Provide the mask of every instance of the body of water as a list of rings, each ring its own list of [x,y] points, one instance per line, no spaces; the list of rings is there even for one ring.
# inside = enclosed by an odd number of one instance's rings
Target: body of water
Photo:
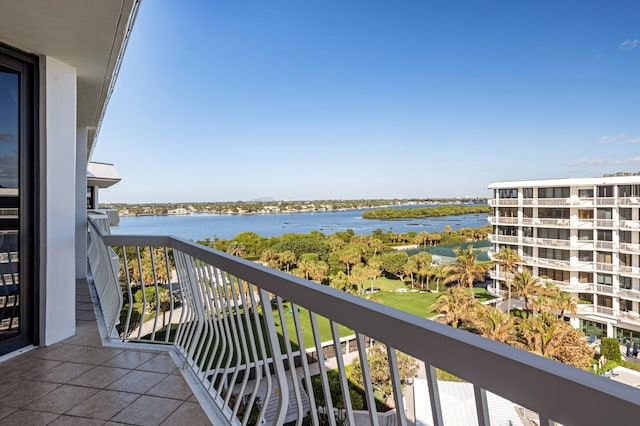
[[[209,238],[231,239],[241,232],[254,232],[264,237],[279,236],[289,233],[302,234],[318,230],[326,235],[351,229],[358,235],[370,234],[377,229],[399,233],[412,232],[440,232],[448,224],[455,230],[462,228],[475,228],[488,225],[487,214],[477,214],[388,221],[363,219],[361,215],[364,209],[347,211],[291,213],[260,215],[210,215],[200,214],[185,216],[153,216],[121,217],[119,226],[111,228],[113,234],[169,235],[197,241]]]

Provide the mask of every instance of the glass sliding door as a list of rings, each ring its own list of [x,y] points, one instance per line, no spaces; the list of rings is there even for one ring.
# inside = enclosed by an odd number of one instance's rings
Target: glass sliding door
[[[35,231],[34,222],[35,213],[34,182],[36,182],[34,162],[35,142],[34,76],[35,62],[32,58],[6,50],[0,46],[0,354],[4,354],[24,346],[37,343],[36,322],[36,292],[34,262]]]

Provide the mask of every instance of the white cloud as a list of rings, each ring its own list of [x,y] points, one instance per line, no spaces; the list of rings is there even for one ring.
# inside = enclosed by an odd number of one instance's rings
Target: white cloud
[[[625,133],[614,136],[603,136],[595,143],[600,144],[606,144],[615,142],[626,137]]]
[[[625,39],[618,47],[619,49],[624,50],[628,50],[636,48],[640,43],[640,39]]]
[[[629,142],[634,143],[640,143],[640,137],[638,138],[633,138],[629,140]]]
[[[580,159],[569,163],[566,165],[573,167],[584,167],[606,165],[619,165],[636,164],[640,164],[640,156],[630,158],[618,160],[592,159]]]

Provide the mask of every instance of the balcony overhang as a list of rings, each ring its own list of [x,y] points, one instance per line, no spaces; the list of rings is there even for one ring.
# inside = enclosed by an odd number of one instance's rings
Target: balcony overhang
[[[140,0],[122,0],[114,1],[92,0],[70,0],[58,1],[23,0],[4,2],[0,16],[0,42],[32,54],[54,57],[74,67],[77,73],[77,127],[88,129],[88,157],[91,157],[96,138],[127,42]]]
[[[102,188],[107,188],[121,181],[121,179],[114,165],[113,164],[93,162],[89,162],[87,166],[87,185],[90,186]]]

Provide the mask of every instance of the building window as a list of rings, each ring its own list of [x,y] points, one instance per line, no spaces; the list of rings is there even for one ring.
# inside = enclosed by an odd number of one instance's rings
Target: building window
[[[593,198],[593,196],[594,192],[592,188],[590,189],[579,189],[578,192],[578,196],[581,198]]]
[[[593,239],[593,231],[591,230],[578,230],[578,240],[583,241],[592,241]]]
[[[611,252],[597,252],[597,254],[596,258],[598,263],[607,264],[612,264],[612,259],[613,257]]]
[[[544,238],[560,240],[570,240],[570,230],[565,228],[538,228],[538,238]]]
[[[523,246],[522,251],[523,249],[523,256],[532,257],[533,257],[533,247],[529,246]]]
[[[610,185],[606,185],[608,186],[598,186],[597,189],[597,193],[598,197],[603,198],[610,198],[614,196],[614,187]]]
[[[570,195],[570,187],[553,187],[549,188],[538,188],[538,198],[568,198]]]
[[[533,208],[527,207],[522,209],[524,219],[525,218],[533,218]]]
[[[632,278],[630,277],[620,276],[619,279],[619,285],[621,289],[632,289]]]
[[[500,217],[504,217],[517,218],[518,214],[518,209],[513,207],[503,207],[501,208],[500,208],[498,213]]]
[[[592,284],[593,282],[593,273],[589,272],[579,272],[579,274],[578,278],[580,283],[587,283]]]
[[[580,328],[582,332],[586,335],[594,335],[597,337],[607,337],[607,325],[587,320],[580,320]]]
[[[620,231],[619,234],[619,241],[622,243],[632,243],[632,232],[630,231]]]
[[[539,257],[549,259],[568,261],[570,258],[570,254],[568,250],[557,249],[549,248],[539,248],[538,253]]]
[[[612,209],[610,208],[601,208],[597,210],[597,218],[600,219],[611,220],[613,217]]]
[[[593,262],[593,252],[591,251],[579,251],[578,254],[578,260],[584,262]]]
[[[548,279],[561,282],[569,282],[570,278],[570,272],[568,271],[559,270],[546,268],[540,268],[538,273],[541,277],[545,277]]]
[[[570,209],[554,208],[538,208],[538,218],[564,219],[570,219]]]
[[[613,285],[613,276],[609,274],[597,274],[597,284],[601,285],[605,285],[609,286]]]
[[[600,241],[613,241],[613,232],[610,230],[597,230],[597,240]]]
[[[620,208],[619,211],[619,215],[621,220],[632,220],[633,218],[633,210],[630,208]]]
[[[498,198],[518,198],[518,192],[517,188],[509,188],[507,189],[499,189],[498,192]]]
[[[578,218],[581,220],[592,220],[594,217],[594,211],[591,209],[587,210],[581,209],[582,210],[578,210]]]
[[[632,255],[627,253],[619,253],[619,265],[622,266],[632,266]]]
[[[531,199],[529,198],[534,198],[533,193],[533,188],[523,188],[523,198],[526,198]]]

